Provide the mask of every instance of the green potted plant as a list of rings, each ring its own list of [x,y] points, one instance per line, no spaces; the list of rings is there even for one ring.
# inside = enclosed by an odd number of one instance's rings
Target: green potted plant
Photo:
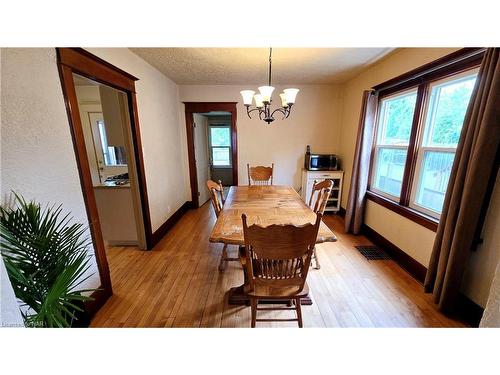
[[[89,251],[91,242],[82,223],[73,223],[69,214],[63,215],[62,206],[48,206],[42,209],[40,205],[33,201],[28,202],[21,196],[14,193],[14,203],[0,206],[0,241],[1,253],[16,296],[23,304],[22,313],[26,327],[72,327],[83,311],[83,303],[92,298],[81,294],[96,289],[77,289],[92,274],[86,274],[91,265]]]

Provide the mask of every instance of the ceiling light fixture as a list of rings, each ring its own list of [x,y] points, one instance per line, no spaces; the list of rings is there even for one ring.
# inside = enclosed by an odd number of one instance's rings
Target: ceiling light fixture
[[[259,118],[269,124],[274,121],[274,115],[277,111],[282,114],[284,119],[289,117],[299,89],[293,88],[284,89],[280,96],[281,102],[281,106],[272,111],[271,110],[272,94],[275,88],[271,86],[272,60],[272,48],[270,48],[269,57],[269,68],[268,85],[259,87],[259,94],[255,94],[255,90],[243,90],[240,92],[243,98],[243,102],[247,110],[247,115],[251,118],[251,112],[258,111]],[[252,101],[255,101],[255,108],[251,109]]]

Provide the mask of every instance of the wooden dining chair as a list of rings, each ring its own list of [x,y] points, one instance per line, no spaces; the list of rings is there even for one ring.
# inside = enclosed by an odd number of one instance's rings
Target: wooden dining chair
[[[247,279],[249,283],[249,294],[251,305],[251,327],[255,328],[256,322],[271,321],[297,321],[299,327],[303,327],[301,307],[301,299],[307,296],[309,291],[306,281],[309,267],[321,220],[322,214],[317,214],[315,224],[308,223],[302,226],[286,225],[272,225],[264,228],[258,225],[247,226],[247,218],[244,213],[242,217],[245,246],[246,265],[245,270]],[[296,310],[297,319],[257,319],[257,313],[261,310]],[[258,308],[259,301],[273,300],[293,301],[296,307],[275,307]]]
[[[309,202],[309,207],[316,213],[323,215],[329,198],[333,187],[333,180],[325,180],[318,183],[315,179],[313,185]],[[312,257],[314,261],[316,270],[321,268],[317,255],[316,248],[314,248]]]
[[[220,213],[225,202],[224,192],[222,184],[220,180],[217,183],[209,179],[206,183],[208,189],[210,193],[211,202],[215,212],[217,218],[220,214]],[[224,272],[228,261],[239,261],[239,258],[235,257],[229,257],[227,253],[227,244],[224,244],[220,261],[219,266],[219,271]]]
[[[254,185],[273,185],[273,180],[274,164],[273,162],[271,167],[259,166],[254,167],[250,167],[248,163],[247,164],[248,182],[249,186]]]

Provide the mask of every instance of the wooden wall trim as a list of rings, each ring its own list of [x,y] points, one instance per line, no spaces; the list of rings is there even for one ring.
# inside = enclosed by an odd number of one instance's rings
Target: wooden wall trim
[[[58,62],[69,67],[72,71],[104,84],[112,86],[115,88],[135,93],[135,82],[139,79],[100,58],[81,48],[56,48],[57,54]]]
[[[112,291],[110,275],[98,213],[87,154],[81,121],[78,108],[78,102],[74,85],[72,69],[67,66],[58,64],[62,87],[73,143],[84,201],[86,208],[88,222],[95,253],[96,261],[102,286],[106,290]]]
[[[439,222],[435,219],[429,216],[427,216],[411,208],[390,200],[382,196],[371,191],[366,191],[366,198],[398,214],[410,220],[435,232],[436,233]]]
[[[454,74],[460,71],[469,69],[480,64],[485,52],[485,48],[463,48],[452,53],[430,62],[412,70],[390,79],[373,87],[379,94],[380,98],[402,90],[409,88],[413,86],[417,86],[427,81],[435,79],[436,77],[443,78],[449,74]]]
[[[112,294],[109,289],[103,288],[102,284],[100,287],[93,292],[90,296],[92,299],[84,303],[85,309],[85,313],[89,320],[93,317],[106,302]]]
[[[137,78],[80,48],[56,48],[57,56],[57,64],[74,147],[80,181],[98,269],[101,282],[101,289],[95,293],[96,301],[85,305],[93,315],[112,293],[111,279],[99,219],[85,143],[73,77],[73,73],[75,73],[123,91],[126,93],[129,106],[131,129],[135,155],[145,234],[148,249],[152,248],[152,232],[142,147],[135,90],[135,82]]]
[[[414,278],[423,285],[425,278],[427,268],[418,262],[397,246],[395,245],[377,232],[365,224],[363,224],[361,230],[362,234],[372,241],[376,245],[384,249],[390,257]]]
[[[191,202],[186,202],[177,210],[176,210],[174,214],[168,219],[153,233],[152,238],[152,243],[154,247],[167,233],[182,217],[191,207]]]

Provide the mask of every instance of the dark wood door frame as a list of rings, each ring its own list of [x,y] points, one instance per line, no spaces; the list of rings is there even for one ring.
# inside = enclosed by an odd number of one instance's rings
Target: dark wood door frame
[[[231,115],[231,125],[232,175],[233,185],[238,185],[238,173],[237,150],[237,127],[236,129],[237,111],[236,106],[237,102],[183,102],[185,106],[186,128],[189,165],[191,192],[192,197],[191,204],[192,208],[198,208],[199,204],[198,195],[198,188],[194,141],[193,122],[194,124],[193,115],[195,113],[204,113],[218,111],[229,112]]]
[[[127,96],[138,181],[144,224],[147,249],[152,248],[152,231],[146,183],[144,164],[136,98],[135,83],[138,79],[92,54],[80,48],[57,48],[57,61],[67,113],[69,121],[84,200],[101,283],[100,288],[93,294],[94,300],[86,305],[87,314],[93,315],[112,294],[112,288],[110,275],[94,192],[90,169],[86,151],[82,125],[80,117],[78,103],[73,77],[73,72],[125,92]]]

